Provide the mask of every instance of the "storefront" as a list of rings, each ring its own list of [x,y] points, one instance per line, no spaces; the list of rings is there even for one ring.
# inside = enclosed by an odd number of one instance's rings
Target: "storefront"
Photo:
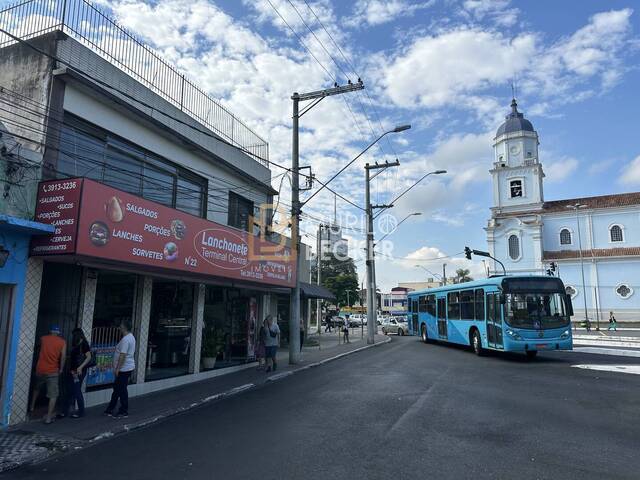
[[[32,242],[31,255],[44,259],[43,278],[38,317],[38,330],[46,330],[51,318],[59,318],[65,337],[77,326],[83,328],[97,355],[97,365],[88,372],[86,387],[88,405],[105,402],[113,379],[112,356],[120,336],[118,327],[122,321],[131,322],[137,340],[136,365],[130,392],[134,395],[176,386],[246,366],[254,360],[258,321],[269,313],[276,315],[278,311],[272,311],[272,293],[286,291],[293,285],[295,273],[288,248],[235,229],[184,213],[86,179],[70,179],[40,183],[36,216],[56,223],[58,234]],[[51,218],[55,211],[62,212]]]

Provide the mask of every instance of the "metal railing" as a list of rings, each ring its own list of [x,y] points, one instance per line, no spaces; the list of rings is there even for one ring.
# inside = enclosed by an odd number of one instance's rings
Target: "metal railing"
[[[86,0],[27,0],[12,5],[0,11],[0,27],[25,40],[58,30],[72,37],[181,110],[229,143],[240,148],[264,165],[268,166],[268,143],[170,63],[103,12]],[[10,38],[0,33],[0,48],[15,42]]]

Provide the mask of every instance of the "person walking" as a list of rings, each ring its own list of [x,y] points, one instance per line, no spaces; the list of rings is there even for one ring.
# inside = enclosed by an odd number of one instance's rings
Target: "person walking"
[[[63,416],[68,415],[70,410],[74,408],[77,403],[77,409],[69,416],[72,418],[80,418],[84,416],[85,410],[84,400],[82,390],[82,385],[86,376],[86,368],[90,364],[92,357],[91,349],[82,329],[76,327],[72,332],[71,350],[69,358],[69,369],[65,376],[67,389],[67,396]]]
[[[66,357],[66,341],[60,337],[60,330],[59,326],[54,324],[50,326],[48,335],[42,336],[40,340],[40,350],[36,366],[36,382],[31,401],[30,412],[33,412],[41,389],[46,385],[46,395],[49,400],[48,405],[47,413],[44,418],[44,423],[51,424],[54,419],[54,415],[57,399],[59,395],[59,382],[60,376],[64,370],[64,366]]]
[[[128,385],[130,377],[135,367],[134,355],[136,346],[136,341],[131,331],[131,323],[124,320],[120,326],[122,337],[116,347],[113,359],[114,371],[114,381],[113,390],[110,402],[104,414],[110,416],[114,416],[114,411],[119,399],[121,404],[115,418],[128,418]]]
[[[278,324],[273,321],[273,317],[268,314],[265,320],[266,329],[265,342],[266,372],[276,371],[277,367],[276,355],[280,340],[280,330]]]
[[[348,316],[345,316],[343,328],[344,338],[344,343],[350,343],[349,336],[349,320]]]
[[[300,339],[300,344],[299,349],[300,347],[300,352],[302,352],[303,342],[304,344],[305,332],[305,324],[302,318],[300,320],[300,333],[299,331]]]
[[[617,330],[617,322],[613,311],[610,311],[609,321],[609,325],[608,330],[618,331]]]
[[[330,314],[325,317],[325,328],[324,332],[327,333],[327,332],[332,333],[332,322]]]
[[[265,321],[263,320],[258,331],[258,339],[256,351],[256,355],[258,359],[258,370],[264,370],[266,367],[266,349],[265,344],[267,332],[266,330]]]

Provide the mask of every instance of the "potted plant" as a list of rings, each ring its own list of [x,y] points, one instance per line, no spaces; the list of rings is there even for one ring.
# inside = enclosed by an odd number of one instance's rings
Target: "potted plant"
[[[203,368],[206,369],[212,369],[215,367],[216,359],[218,352],[219,344],[215,328],[211,327],[205,327],[203,334],[201,355]]]

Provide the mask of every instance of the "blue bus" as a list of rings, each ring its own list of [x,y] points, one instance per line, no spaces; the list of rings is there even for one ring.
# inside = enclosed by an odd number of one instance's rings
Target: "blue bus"
[[[409,321],[410,333],[421,336],[422,342],[438,341],[469,345],[478,356],[489,350],[523,352],[533,359],[539,351],[572,349],[572,337],[570,318],[574,314],[570,296],[566,294],[563,283],[559,278],[544,276],[496,276],[486,279],[412,292],[408,294],[410,314]]]

